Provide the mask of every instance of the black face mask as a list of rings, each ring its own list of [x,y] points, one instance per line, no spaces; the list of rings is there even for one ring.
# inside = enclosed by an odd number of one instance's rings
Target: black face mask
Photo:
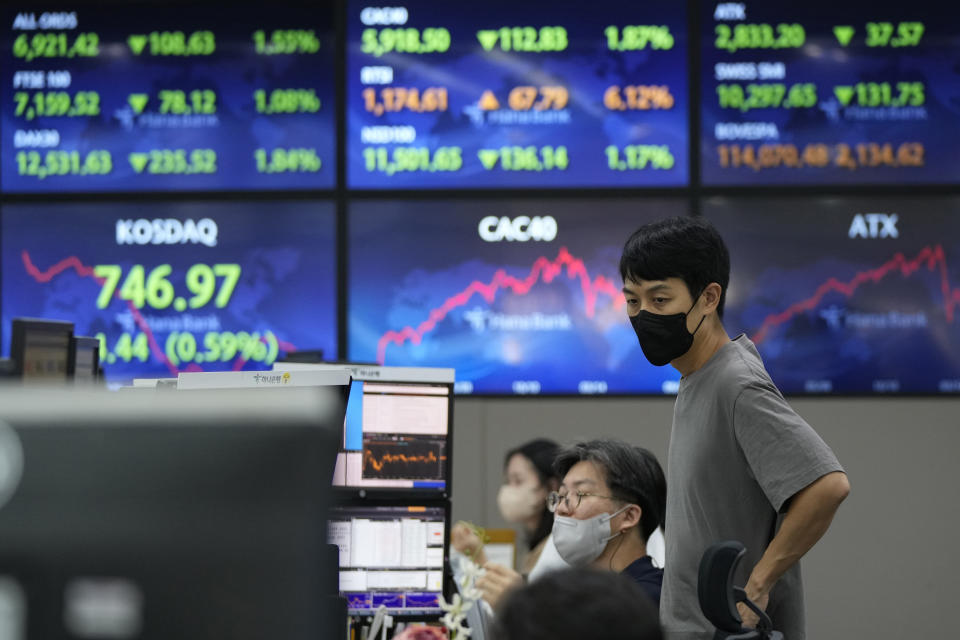
[[[692,333],[688,331],[686,323],[687,314],[696,306],[696,300],[688,312],[666,315],[656,314],[642,310],[636,315],[630,317],[630,321],[636,333],[643,352],[648,361],[655,366],[663,366],[688,352],[694,342],[694,335],[702,324],[705,315]]]

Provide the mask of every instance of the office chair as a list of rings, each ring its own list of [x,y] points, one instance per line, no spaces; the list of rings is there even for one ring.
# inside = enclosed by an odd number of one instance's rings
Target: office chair
[[[701,609],[706,617],[717,629],[713,640],[783,640],[783,634],[772,629],[772,623],[768,615],[747,597],[744,589],[733,585],[734,572],[746,551],[744,545],[736,541],[723,541],[713,545],[705,551],[700,563],[698,581],[698,596]],[[756,629],[744,628],[736,606],[738,602],[743,602],[760,617]]]

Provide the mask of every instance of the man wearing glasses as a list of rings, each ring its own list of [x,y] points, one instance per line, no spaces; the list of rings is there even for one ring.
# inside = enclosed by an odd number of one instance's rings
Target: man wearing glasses
[[[659,604],[663,571],[653,565],[646,546],[648,537],[662,524],[666,498],[666,484],[663,470],[654,455],[645,449],[616,440],[600,439],[575,444],[561,450],[555,462],[555,468],[562,480],[561,489],[548,495],[548,508],[555,513],[553,539],[560,556],[572,567],[589,567],[621,573],[633,579],[655,604]]]

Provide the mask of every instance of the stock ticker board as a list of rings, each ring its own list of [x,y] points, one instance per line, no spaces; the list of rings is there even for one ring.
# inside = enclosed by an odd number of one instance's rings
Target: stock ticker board
[[[266,369],[283,354],[298,350],[318,350],[336,359],[336,285],[333,205],[316,201],[291,203],[261,202],[239,205],[235,203],[19,204],[2,207],[2,326],[9,329],[13,317],[24,316],[73,321],[76,334],[99,337],[105,377],[113,384],[127,383],[134,377],[171,377],[182,371]],[[4,331],[5,352],[9,351],[9,331]]]
[[[774,381],[786,393],[960,393],[960,201],[956,198],[837,198],[811,197],[786,199],[748,198],[713,198],[706,201],[703,214],[715,223],[731,249],[731,277],[724,323],[730,335],[745,331],[754,340]]]
[[[708,186],[734,185],[939,183],[956,182],[960,176],[960,17],[953,4],[923,0],[911,2],[814,1],[789,4],[767,2],[703,3],[701,19],[701,132],[702,180]]]
[[[655,368],[646,361],[627,316],[618,265],[624,241],[638,226],[662,217],[687,214],[688,206],[684,199],[604,200],[591,203],[587,216],[581,203],[555,199],[536,200],[355,202],[350,206],[349,327],[348,358],[358,361],[374,361],[391,366],[438,366],[456,368],[458,394],[557,394],[674,393],[680,374],[670,367]]]
[[[230,5],[81,4],[76,10],[49,12],[20,10],[5,3],[0,41],[0,143],[2,190],[8,193],[311,189],[333,188],[335,172],[333,59],[334,55],[330,10],[301,4],[243,5],[243,11],[230,10]]]
[[[359,189],[680,186],[688,184],[688,105],[686,4],[664,0],[636,3],[601,0],[587,4],[568,2],[545,4],[531,2],[441,3],[417,0],[392,8],[372,8],[367,3],[351,0],[347,4],[347,112],[348,186]]]

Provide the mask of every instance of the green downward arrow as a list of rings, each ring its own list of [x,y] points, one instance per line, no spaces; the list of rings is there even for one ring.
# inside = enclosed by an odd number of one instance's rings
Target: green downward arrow
[[[496,44],[498,37],[498,32],[495,30],[482,30],[477,32],[477,37],[485,51],[490,51]]]
[[[142,172],[148,160],[148,155],[145,153],[130,153],[128,157],[130,164],[138,174]]]
[[[134,55],[140,55],[144,48],[147,41],[147,35],[130,35],[128,38],[128,44]]]
[[[851,86],[835,86],[834,91],[835,94],[842,106],[848,106],[854,93],[854,88]]]
[[[833,26],[833,31],[838,42],[845,47],[848,45],[854,34],[855,30],[853,26],[843,25]]]
[[[499,158],[499,151],[492,149],[482,149],[478,151],[478,157],[486,170],[492,170],[496,165]]]
[[[148,94],[130,94],[128,97],[128,102],[137,116],[142,113],[149,99]]]

